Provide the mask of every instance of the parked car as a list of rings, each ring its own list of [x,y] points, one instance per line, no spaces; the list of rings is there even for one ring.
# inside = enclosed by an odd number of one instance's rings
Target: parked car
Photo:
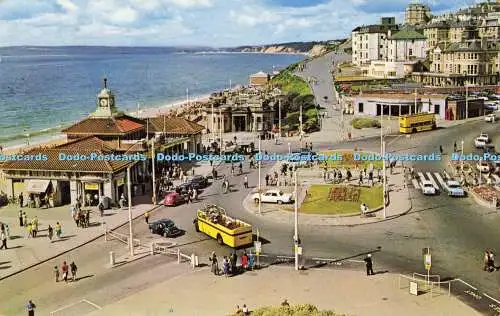
[[[491,169],[489,164],[488,163],[483,161],[484,162],[478,162],[476,165],[476,169],[482,173],[486,173],[490,172]]]
[[[201,175],[197,175],[188,180],[188,182],[193,188],[194,189],[199,190],[204,188],[208,186],[208,182],[207,178]]]
[[[149,229],[151,233],[160,235],[166,237],[176,237],[182,234],[182,231],[178,228],[177,228],[175,224],[172,220],[168,219],[162,219],[153,222],[149,224]]]
[[[253,194],[252,199],[257,203],[258,203],[260,199],[262,203],[275,203],[279,204],[286,203],[290,203],[294,200],[292,194],[288,193],[284,193],[281,191],[276,189],[272,189],[262,193],[261,194],[257,193]]]
[[[436,189],[431,181],[427,180],[422,180],[421,185],[422,193],[425,195],[435,195],[436,193]]]
[[[188,182],[180,184],[176,187],[175,188],[175,192],[181,195],[187,195],[189,190],[190,185],[191,187],[190,183],[186,183]]]
[[[484,120],[487,122],[491,122],[491,123],[495,122],[496,118],[495,114],[489,114],[485,116]]]
[[[177,205],[185,203],[185,197],[182,195],[176,192],[167,192],[165,195],[164,202],[163,200],[163,205],[168,206],[177,206]]]
[[[485,140],[483,139],[477,138],[474,140],[474,144],[476,148],[485,148],[485,147],[487,144]]]
[[[458,182],[454,180],[448,180],[446,183],[448,194],[450,196],[456,196],[461,197],[465,196],[465,193]]]

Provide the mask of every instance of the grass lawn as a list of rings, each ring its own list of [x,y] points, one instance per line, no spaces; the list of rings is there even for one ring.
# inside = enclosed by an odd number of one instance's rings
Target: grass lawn
[[[300,207],[300,212],[308,214],[338,215],[349,214],[359,212],[361,203],[365,203],[368,207],[370,209],[376,208],[382,206],[383,202],[383,188],[380,186],[374,186],[370,188],[366,188],[362,187],[361,189],[359,202],[341,201],[335,201],[329,200],[329,196],[330,188],[335,187],[331,185],[311,185],[308,190],[308,195]]]
[[[378,118],[368,117],[357,117],[359,118],[355,118],[351,121],[351,125],[355,128],[357,129],[368,128],[380,128],[381,124]]]
[[[295,75],[289,70],[284,70],[270,80],[274,84],[281,86],[282,91],[285,93],[295,92],[301,94],[299,95],[304,95],[313,94],[307,82],[303,79]]]
[[[326,156],[333,155],[336,153],[342,154],[342,160],[327,160],[328,168],[348,168],[353,169],[357,164],[361,168],[369,168],[370,164],[374,164],[373,165],[375,169],[383,168],[383,164],[382,161],[355,161],[353,155],[353,151],[322,151],[318,153]]]

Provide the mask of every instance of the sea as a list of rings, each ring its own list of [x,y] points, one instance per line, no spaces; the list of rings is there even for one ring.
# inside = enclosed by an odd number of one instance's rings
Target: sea
[[[304,55],[243,53],[230,53],[169,47],[0,47],[0,145],[4,148],[24,144],[28,141],[32,143],[59,137],[61,129],[86,117],[96,109],[97,104],[96,97],[103,85],[103,79],[108,78],[108,87],[116,94],[116,105],[121,111],[135,112],[139,103],[140,109],[161,107],[191,98],[202,96],[237,85],[248,85],[248,76],[259,71],[271,72],[275,69],[280,69],[303,59]]]

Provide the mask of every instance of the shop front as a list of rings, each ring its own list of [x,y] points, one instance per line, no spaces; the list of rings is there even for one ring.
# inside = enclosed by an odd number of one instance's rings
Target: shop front
[[[54,185],[51,180],[43,179],[30,179],[25,181],[25,193],[27,196],[27,206],[31,208],[52,207],[56,206],[55,199],[56,201],[56,191],[57,185]]]

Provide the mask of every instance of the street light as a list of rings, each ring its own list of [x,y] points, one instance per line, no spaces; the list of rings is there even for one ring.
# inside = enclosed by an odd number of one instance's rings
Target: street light
[[[155,161],[155,139],[153,136],[152,141],[152,145],[151,149],[152,153],[152,168],[153,186],[153,205],[156,205],[157,200],[156,197],[156,180]]]
[[[383,154],[382,158],[383,164],[383,217],[385,220],[386,216],[386,197],[387,193],[386,180],[386,169],[385,150],[385,141],[383,141],[382,146]]]
[[[464,162],[463,158],[464,152],[464,140],[462,140],[461,143],[461,170],[463,175],[464,167]]]
[[[466,80],[467,75],[467,71],[465,71],[463,72],[465,77],[464,82],[466,94],[465,100],[466,102],[466,112],[465,115],[467,120],[468,118],[468,80]]]
[[[221,107],[219,107],[219,128],[220,146],[219,150],[220,148],[219,154],[222,155],[222,148],[223,144],[222,135],[222,128],[223,124],[222,111]]]
[[[294,172],[295,192],[294,219],[294,243],[295,249],[294,247],[295,257],[295,270],[299,270],[299,253],[298,249],[299,245],[298,226],[298,186],[297,173],[298,171],[296,166],[294,166]]]
[[[291,144],[289,141],[288,146],[288,153],[291,154]]]
[[[259,198],[259,202],[258,209],[259,215],[262,215],[262,211],[261,192],[261,162],[262,158],[261,147],[261,138],[259,134],[258,143],[259,158],[258,163],[258,184]]]
[[[128,167],[127,170],[127,185],[128,203],[129,223],[129,243],[130,255],[134,257],[133,233],[132,222],[132,213],[131,206],[132,208],[131,195],[131,184],[130,171],[130,167]]]
[[[281,99],[278,100],[279,104],[279,138],[280,140],[282,136],[281,117]]]

